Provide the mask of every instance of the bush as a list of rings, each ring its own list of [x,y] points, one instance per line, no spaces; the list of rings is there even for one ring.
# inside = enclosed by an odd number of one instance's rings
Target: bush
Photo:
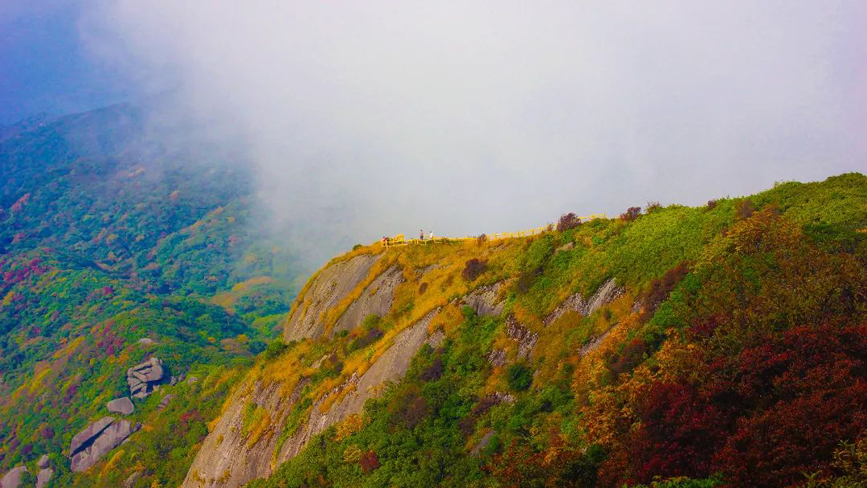
[[[361,244],[355,244],[352,248],[353,251],[357,250],[363,247],[363,245]]]
[[[522,364],[514,364],[507,369],[507,382],[510,387],[511,388],[516,391],[523,391],[528,389],[532,382],[533,371]]]
[[[380,467],[379,459],[376,453],[372,451],[368,451],[361,456],[360,463],[361,468],[364,473],[368,473]]]
[[[266,360],[272,360],[281,355],[288,347],[281,338],[278,338],[273,340],[269,343],[265,349],[264,356]]]
[[[478,276],[485,272],[487,268],[486,262],[478,259],[474,258],[466,261],[464,270],[462,272],[462,276],[465,280],[469,281],[473,281],[478,278]]]
[[[713,199],[707,202],[706,206],[708,210],[711,210],[717,207],[718,201],[719,200]]]
[[[645,211],[648,215],[649,214],[653,212],[662,208],[660,203],[657,201],[652,201],[647,203]]]
[[[620,219],[624,221],[632,221],[636,219],[640,216],[641,212],[641,207],[629,207],[627,211],[619,216]]]
[[[488,240],[488,236],[486,234],[482,234],[477,237],[477,244],[481,246],[481,245],[485,244]]]
[[[751,199],[745,199],[736,203],[735,208],[736,218],[740,220],[746,219],[752,216],[754,212],[752,205]]]
[[[579,226],[581,222],[580,221],[576,214],[570,212],[561,216],[558,222],[556,227],[557,231],[561,232],[569,230]]]

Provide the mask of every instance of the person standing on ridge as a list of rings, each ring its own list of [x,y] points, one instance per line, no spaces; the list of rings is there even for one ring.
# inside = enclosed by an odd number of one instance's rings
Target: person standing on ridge
[[[419,239],[422,240],[424,240],[424,234],[423,230],[420,230],[420,235]]]
[[[429,240],[433,240],[434,238],[434,233],[431,231],[430,230],[429,236]]]

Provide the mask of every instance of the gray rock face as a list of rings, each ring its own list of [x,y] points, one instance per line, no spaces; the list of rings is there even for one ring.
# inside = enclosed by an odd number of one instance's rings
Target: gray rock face
[[[495,367],[500,367],[504,365],[506,361],[506,350],[498,348],[494,348],[486,355],[486,359]]]
[[[27,467],[22,465],[15,468],[7,472],[0,481],[0,488],[18,488],[21,483],[23,475],[28,472]]]
[[[37,462],[37,467],[41,469],[45,468],[47,467],[49,462],[49,458],[47,454],[43,454]]]
[[[124,482],[123,487],[126,488],[133,488],[136,482],[137,481],[142,477],[142,473],[137,471],[130,475]]]
[[[483,436],[475,447],[472,449],[471,454],[476,456],[484,449],[488,446],[493,435],[493,430],[489,429]]]
[[[134,411],[134,406],[131,400],[127,397],[123,397],[121,398],[115,399],[108,402],[106,406],[109,412],[121,414],[126,415],[131,415]]]
[[[505,303],[499,299],[499,294],[502,284],[497,283],[493,285],[482,287],[470,293],[463,299],[464,303],[472,308],[477,315],[482,316],[501,316]]]
[[[127,372],[127,377],[131,395],[136,398],[142,399],[150,395],[166,376],[166,372],[161,360],[157,358],[151,358],[150,360],[130,368]]]
[[[527,358],[538,340],[538,334],[531,331],[519,323],[511,314],[506,320],[507,332],[508,337],[514,340],[518,343],[518,359]]]
[[[366,400],[378,395],[382,386],[388,382],[400,380],[408,369],[412,358],[423,345],[428,342],[427,326],[439,310],[434,310],[417,322],[395,336],[393,343],[383,355],[360,377],[353,376],[348,382],[338,389],[342,390],[351,384],[355,387],[341,400],[324,413],[320,411],[319,405],[326,400],[327,396],[320,398],[313,407],[307,423],[293,436],[284,443],[277,457],[278,465],[298,455],[311,438],[333,425],[343,420],[350,415],[360,413]],[[433,348],[439,344],[431,344]]]
[[[52,468],[44,468],[39,471],[37,475],[36,488],[44,488],[48,484],[52,477],[54,472]]]
[[[362,254],[346,260],[335,263],[324,268],[313,278],[306,292],[298,298],[298,303],[294,306],[290,316],[284,327],[284,335],[286,342],[308,338],[315,338],[321,336],[324,332],[321,318],[326,310],[334,306],[366,278],[370,270],[383,255]]]
[[[379,316],[384,316],[390,311],[394,296],[395,288],[404,281],[402,270],[397,266],[393,266],[381,274],[363,291],[362,295],[349,306],[342,315],[331,332],[331,336],[342,330],[351,330],[361,325],[364,318],[371,314],[375,314]]]
[[[143,346],[149,346],[155,344],[155,341],[149,338],[142,338],[138,340],[138,344],[142,345]]]
[[[428,338],[427,327],[436,312],[432,312],[396,336],[390,348],[361,376],[355,376],[335,389],[332,394],[337,394],[344,388],[354,385],[354,389],[323,414],[318,408],[327,397],[318,399],[307,422],[291,437],[284,442],[279,452],[276,452],[279,437],[290,414],[297,405],[301,392],[306,384],[304,380],[296,386],[287,400],[282,391],[282,385],[278,383],[263,384],[258,380],[248,388],[239,388],[214,429],[204,441],[182,485],[183,488],[235,488],[243,486],[251,480],[269,476],[274,468],[300,452],[313,436],[350,415],[360,413],[365,401],[378,393],[385,382],[399,380],[406,372],[412,358],[425,342],[436,348],[443,339],[443,334],[436,332]],[[253,446],[248,446],[248,440],[242,433],[245,406],[249,401],[267,410],[271,418],[270,432],[263,435]]]
[[[610,279],[601,286],[586,302],[580,294],[576,294],[569,297],[548,316],[544,321],[545,325],[549,325],[569,311],[577,312],[583,316],[587,316],[591,314],[600,307],[605,305],[613,301],[621,296],[623,292],[623,288],[616,286],[614,279]]]
[[[105,417],[90,425],[73,438],[70,448],[71,471],[76,472],[85,471],[97,462],[107,453],[112,450],[140,428],[140,424],[134,425],[130,422],[125,420],[118,421],[113,417]]]

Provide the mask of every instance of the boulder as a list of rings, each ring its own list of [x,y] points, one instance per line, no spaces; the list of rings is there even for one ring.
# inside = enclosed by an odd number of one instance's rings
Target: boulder
[[[82,431],[74,436],[71,443],[69,452],[70,456],[81,450],[83,446],[84,446],[97,437],[110,425],[115,421],[114,417],[107,416],[89,425]]]
[[[106,454],[119,445],[140,428],[140,424],[133,424],[126,420],[116,421],[112,416],[101,419],[98,423],[103,423],[107,418],[109,423],[98,432],[95,436],[91,435],[86,443],[77,443],[77,449],[70,449],[71,468],[72,472],[83,472],[95,464]],[[95,430],[89,426],[85,431],[75,437],[77,438],[89,431]]]
[[[166,408],[167,407],[174,396],[175,395],[169,394],[168,394],[161,400],[158,406],[158,410],[162,410]]]
[[[149,338],[143,338],[139,339],[138,344],[145,346],[149,346],[155,344],[155,341]]]
[[[21,483],[23,475],[28,472],[26,466],[21,465],[7,472],[0,481],[0,488],[18,488]]]
[[[43,488],[47,486],[53,475],[54,471],[50,468],[44,468],[39,471],[37,475],[36,484],[36,488]]]
[[[191,385],[196,383],[200,380],[195,376],[190,376],[186,381],[188,385]]]
[[[47,467],[49,462],[49,458],[47,454],[44,454],[37,462],[37,466],[38,468],[43,469]]]
[[[131,415],[134,411],[134,406],[132,402],[129,397],[122,397],[109,401],[106,406],[109,412],[121,414],[126,415]]]
[[[128,369],[127,374],[128,383],[131,395],[135,398],[143,399],[150,395],[157,387],[157,386],[167,378],[166,370],[161,360],[157,358],[152,358],[145,362]]]

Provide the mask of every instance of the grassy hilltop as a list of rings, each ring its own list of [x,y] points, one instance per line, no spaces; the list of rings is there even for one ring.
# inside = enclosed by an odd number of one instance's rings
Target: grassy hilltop
[[[566,216],[554,230],[532,238],[406,246],[386,249],[378,245],[361,247],[330,265],[367,253],[384,253],[368,274],[347,296],[321,316],[323,336],[271,347],[250,377],[280,382],[301,395],[282,427],[269,434],[267,414],[253,402],[246,406],[249,435],[291,438],[311,413],[322,414],[351,394],[352,378],[370,369],[398,334],[434,310],[439,310],[427,328],[446,337],[437,347],[422,346],[402,380],[391,383],[366,403],[363,411],[329,427],[267,479],[250,483],[253,487],[318,486],[862,486],[867,452],[867,177],[849,173],[818,183],[783,183],[751,197],[713,200],[703,207],[655,206],[617,218],[577,224]],[[328,336],[340,317],[377,275],[396,264],[404,274],[387,315],[368,315],[358,328]],[[465,303],[474,290],[492,290],[503,311],[483,317]],[[295,308],[312,307],[302,291]]]

